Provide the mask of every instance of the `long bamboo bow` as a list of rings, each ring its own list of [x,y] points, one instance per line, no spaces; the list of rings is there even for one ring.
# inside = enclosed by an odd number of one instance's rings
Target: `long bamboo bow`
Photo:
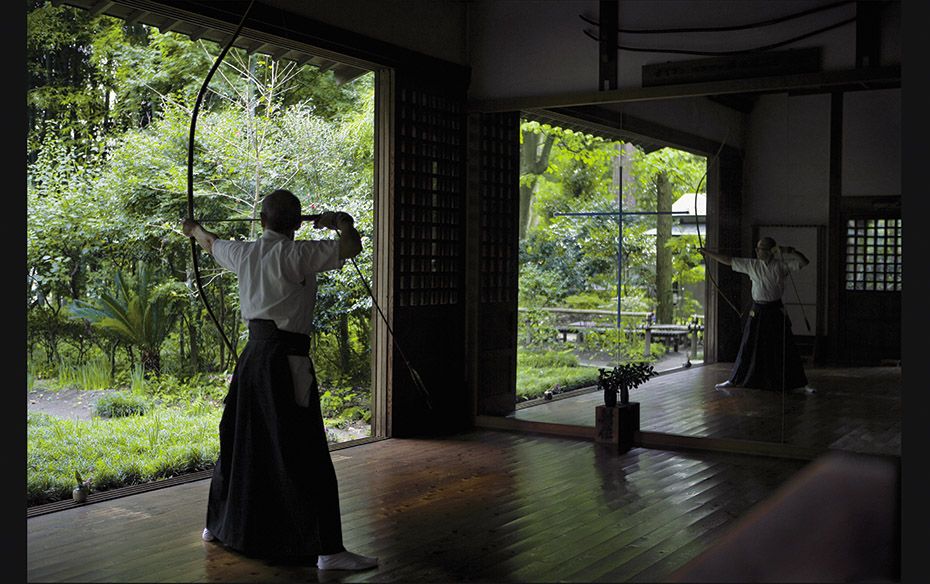
[[[732,309],[736,312],[739,318],[742,319],[742,313],[722,290],[709,272],[704,273],[718,292]],[[705,172],[694,191],[695,203],[695,213],[697,218],[698,208],[698,193],[707,176],[707,170],[705,167]],[[699,223],[696,219],[695,226],[700,248],[704,248],[699,225]],[[725,144],[725,141],[721,143],[712,160],[719,160],[719,156]]]
[[[187,198],[188,218],[194,221],[193,168],[196,124],[199,109],[211,79],[217,69],[241,31],[254,2],[252,0],[242,16],[237,28],[225,45],[204,80],[196,99],[191,118],[188,149]],[[222,339],[236,360],[238,359],[237,351],[226,335],[207,300],[200,275],[198,257],[199,253],[196,239],[190,238],[192,258],[195,280],[200,297],[209,315],[213,321]]]

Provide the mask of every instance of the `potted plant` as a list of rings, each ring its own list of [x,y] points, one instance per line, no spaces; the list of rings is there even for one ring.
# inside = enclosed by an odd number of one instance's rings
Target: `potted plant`
[[[596,407],[596,442],[615,444],[621,453],[630,450],[635,444],[636,435],[639,430],[639,402],[629,402],[629,391],[637,387],[656,374],[652,364],[644,362],[631,362],[609,369],[599,367],[598,385],[604,392],[605,406]]]
[[[619,404],[624,405],[629,404],[629,391],[637,387],[655,375],[656,372],[652,364],[644,362],[632,362],[617,366],[608,371],[606,368],[599,368],[598,387],[603,390],[606,407],[616,407],[619,393]]]
[[[75,470],[75,477],[78,485],[72,490],[72,498],[77,503],[85,503],[90,490],[91,479],[84,480],[79,471]]]

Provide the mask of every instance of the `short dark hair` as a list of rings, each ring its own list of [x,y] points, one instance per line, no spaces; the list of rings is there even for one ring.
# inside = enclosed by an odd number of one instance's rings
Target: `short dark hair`
[[[757,243],[757,247],[761,247],[764,249],[769,249],[773,248],[776,244],[775,240],[772,238],[767,236],[761,238]]]
[[[264,221],[265,228],[278,232],[285,233],[296,230],[299,226],[301,221],[301,204],[298,198],[288,190],[278,189],[265,196],[262,201],[261,216]]]

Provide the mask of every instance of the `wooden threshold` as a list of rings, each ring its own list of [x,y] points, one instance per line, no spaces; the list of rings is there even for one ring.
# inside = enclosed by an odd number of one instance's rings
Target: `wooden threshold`
[[[494,416],[480,415],[475,417],[474,424],[475,428],[502,430],[507,430],[542,434],[549,435],[594,440],[595,436],[595,428],[548,422],[541,422]]]
[[[677,450],[688,450],[720,452],[758,456],[767,456],[810,461],[823,454],[823,451],[794,445],[745,440],[686,436],[654,432],[638,432],[635,437],[636,445],[643,448]]]
[[[787,444],[736,439],[698,437],[643,431],[636,433],[634,441],[636,447],[664,450],[692,450],[774,457],[809,461],[824,453],[822,450]],[[489,416],[477,416],[474,423],[477,428],[514,431],[583,439],[595,441],[595,429],[590,427]]]

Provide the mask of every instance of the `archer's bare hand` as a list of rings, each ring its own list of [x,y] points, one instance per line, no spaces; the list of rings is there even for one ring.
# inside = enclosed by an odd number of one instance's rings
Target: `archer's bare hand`
[[[192,237],[194,231],[199,225],[197,222],[191,219],[184,219],[182,226],[182,230],[185,236]]]
[[[313,222],[313,226],[318,229],[335,229],[336,227],[335,221],[336,217],[336,212],[326,211],[318,216]]]
[[[335,212],[325,211],[314,222],[314,227],[322,229],[323,228],[338,230],[354,226],[354,220],[349,214],[342,212]]]

